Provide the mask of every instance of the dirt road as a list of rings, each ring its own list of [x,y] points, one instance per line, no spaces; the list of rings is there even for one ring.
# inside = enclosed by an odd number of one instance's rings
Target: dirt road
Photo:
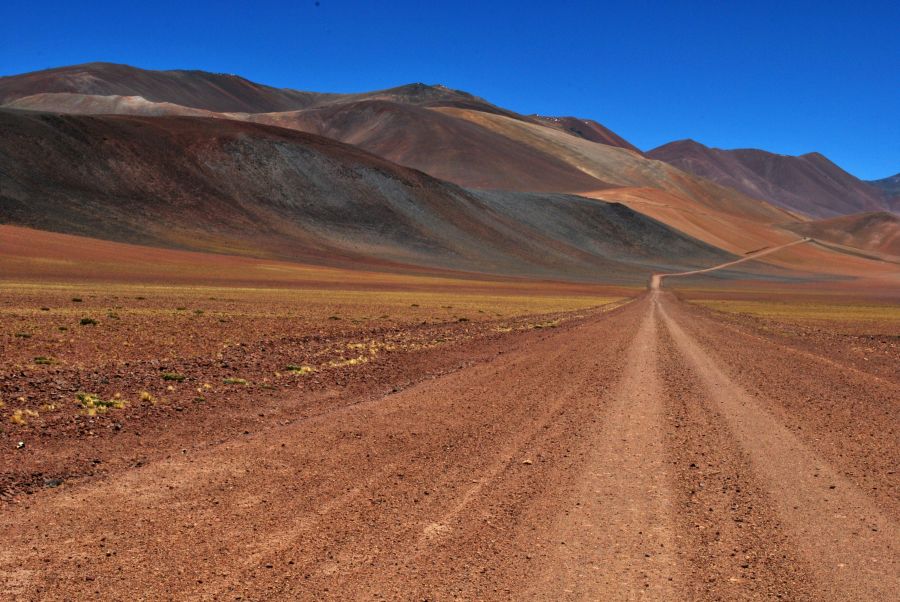
[[[0,507],[0,599],[253,600],[389,599],[394,600],[739,600],[900,600],[900,487],[897,482],[900,381],[842,368],[838,359],[776,345],[749,332],[731,332],[710,316],[656,289],[632,303],[583,323],[511,338],[509,348],[489,359],[361,404],[351,399],[318,416],[269,426],[201,450],[172,450],[167,458],[109,476],[42,491]],[[772,386],[792,371],[815,376],[810,388]],[[852,405],[852,419],[842,419],[844,407]]]
[[[663,278],[685,276],[701,274],[719,270],[733,266],[742,263],[758,259],[762,257],[792,246],[812,241],[814,239],[808,238],[803,238],[785,244],[767,248],[752,252],[739,259],[714,266],[706,268],[688,271],[673,273],[652,274],[649,288],[653,289],[657,289],[661,288]]]

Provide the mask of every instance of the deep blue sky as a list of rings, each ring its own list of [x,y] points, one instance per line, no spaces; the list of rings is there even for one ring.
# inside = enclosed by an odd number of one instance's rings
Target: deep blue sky
[[[191,68],[239,74],[261,83],[317,91],[363,91],[419,81],[463,89],[521,113],[568,114],[597,119],[644,149],[687,136],[722,148],[757,147],[792,155],[818,150],[858,177],[877,178],[900,172],[900,2],[674,2],[473,2],[304,0],[299,2],[243,1],[72,2],[3,0],[0,4],[0,74],[8,75],[55,66],[93,61],[122,62],[146,68]]]

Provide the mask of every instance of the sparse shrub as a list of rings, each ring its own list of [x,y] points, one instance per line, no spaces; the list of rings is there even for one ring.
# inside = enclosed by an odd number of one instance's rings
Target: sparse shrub
[[[41,307],[40,310],[43,311],[50,311],[50,308],[48,307]]]
[[[420,305],[416,303],[414,303],[410,305],[412,306],[410,307],[419,307]]]
[[[120,316],[115,312],[111,311],[107,313],[107,317],[111,319],[118,320],[120,319]]]
[[[147,391],[142,391],[139,396],[141,401],[148,402],[152,404],[156,404],[156,400],[152,394]]]
[[[312,373],[316,371],[313,367],[306,365],[296,366],[298,365],[288,365],[285,369],[286,371],[294,374],[303,375],[307,375]]]
[[[99,324],[99,322],[93,318],[85,317],[80,320],[80,324],[84,326],[87,325],[95,325]]]
[[[35,364],[44,365],[48,365],[52,363],[52,359],[44,356],[38,356],[34,358],[34,362]]]
[[[143,296],[136,296],[135,299],[138,300],[144,300],[147,298]]]
[[[198,316],[203,315],[204,313],[204,311],[200,309],[198,309],[193,311],[193,313]]]
[[[98,395],[84,392],[80,392],[76,396],[86,415],[93,416],[99,413],[103,413],[111,409],[121,409],[125,407],[126,401],[121,398],[120,394],[116,393],[112,399],[106,400],[101,399]]]
[[[27,339],[32,337],[33,336],[29,333],[21,332],[15,334],[15,337],[20,338]]]
[[[11,415],[9,419],[13,424],[21,425],[23,426],[28,424],[28,418],[35,418],[39,416],[38,412],[28,409],[16,409]]]
[[[184,307],[176,307],[176,310],[179,311],[184,311],[188,308]]]
[[[333,315],[328,317],[329,320],[340,320],[342,319],[338,316]]]
[[[72,302],[79,303],[83,302],[82,298],[78,297],[73,297],[72,300]]]
[[[58,330],[61,331],[66,331],[69,329],[65,326],[58,326]]]
[[[166,372],[162,374],[163,381],[171,381],[180,382],[184,381],[186,377],[182,374],[170,372]]]
[[[241,378],[227,378],[223,380],[224,384],[232,385],[237,384],[242,385],[246,385],[249,383],[245,379]]]
[[[459,319],[458,317],[458,322],[468,322],[469,320],[468,318],[464,317],[460,317]]]

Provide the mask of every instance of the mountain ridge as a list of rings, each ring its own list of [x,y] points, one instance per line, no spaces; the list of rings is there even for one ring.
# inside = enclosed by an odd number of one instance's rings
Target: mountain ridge
[[[797,156],[784,155],[758,149],[736,149],[728,150],[708,147],[692,139],[685,139],[668,143],[645,152],[648,157],[664,161],[681,169],[742,192],[814,218],[820,218],[888,209],[889,203],[881,191],[849,174],[820,153],[816,151]]]

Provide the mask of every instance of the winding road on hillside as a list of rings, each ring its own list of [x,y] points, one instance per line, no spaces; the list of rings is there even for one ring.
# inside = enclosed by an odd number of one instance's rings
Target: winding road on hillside
[[[900,600],[900,500],[878,467],[897,458],[897,404],[900,382],[841,366],[838,360],[773,343],[684,304],[656,288],[626,306],[572,324],[510,338],[508,350],[489,359],[362,404],[349,399],[324,414],[232,438],[200,451],[174,450],[168,458],[101,479],[43,491],[0,509],[0,595],[3,599],[350,600],[763,600]],[[841,421],[846,400],[866,394],[882,402],[853,406],[851,419]],[[781,378],[791,386],[774,388]]]
[[[680,272],[654,274],[651,276],[650,289],[660,289],[662,285],[662,279],[668,277],[677,277],[702,274],[711,272],[734,266],[741,263],[748,262],[790,247],[812,241],[813,239],[807,237],[790,242],[785,244],[763,249],[750,253],[739,259],[714,266],[706,268]]]

